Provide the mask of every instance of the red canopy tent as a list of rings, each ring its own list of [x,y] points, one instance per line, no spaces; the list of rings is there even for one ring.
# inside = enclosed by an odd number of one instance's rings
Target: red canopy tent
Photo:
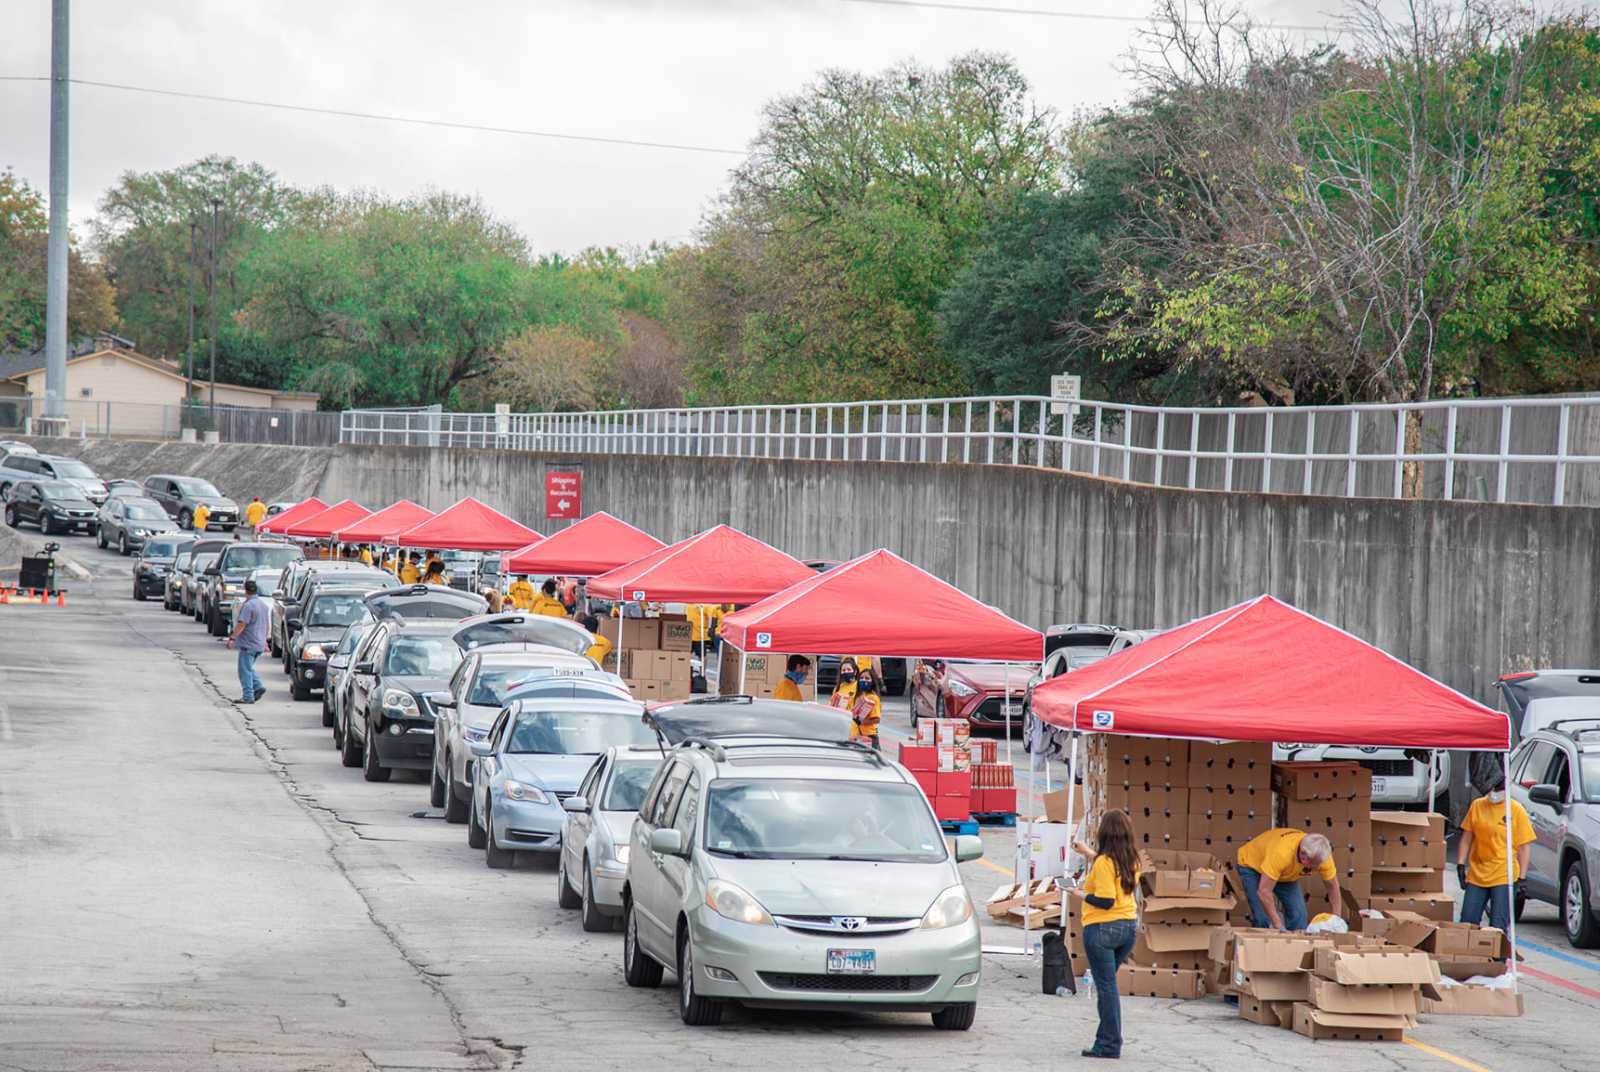
[[[1047,681],[1033,690],[1033,710],[1046,722],[1071,729],[1140,735],[1248,741],[1315,741],[1319,743],[1503,751],[1510,749],[1509,718],[1437,682],[1372,645],[1272,597],[1265,595],[1161,634],[1109,658]]]
[[[502,555],[501,570],[509,574],[530,574],[550,576],[595,577],[666,547],[663,543],[645,532],[602,511],[592,514],[550,537]]]
[[[384,543],[402,547],[481,551],[504,551],[522,547],[542,538],[541,534],[515,521],[474,498],[468,496],[431,518],[397,534],[384,537]]]
[[[352,500],[346,499],[320,512],[281,528],[282,534],[292,537],[319,539],[329,539],[336,530],[370,516],[371,511]]]
[[[341,528],[333,533],[333,538],[342,543],[354,544],[382,542],[435,516],[432,512],[408,500],[402,500]]]
[[[307,519],[327,509],[328,504],[315,497],[311,497],[271,517],[265,519],[257,528],[257,533],[281,534],[285,527]]]
[[[753,603],[814,575],[811,569],[792,557],[725,524],[721,524],[589,580],[588,595],[603,599],[632,601]]]
[[[744,651],[769,651],[789,653],[867,651],[877,656],[917,658],[926,656],[1035,663],[1042,658],[1043,634],[1014,620],[889,551],[882,548],[807,579],[722,619],[722,638]]]

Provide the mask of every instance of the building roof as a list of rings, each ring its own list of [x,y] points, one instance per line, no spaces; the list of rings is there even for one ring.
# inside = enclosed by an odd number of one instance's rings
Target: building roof
[[[68,365],[109,354],[163,375],[188,382],[179,363],[141,353],[134,349],[129,341],[113,335],[103,335],[80,342],[69,356]],[[43,348],[36,350],[0,354],[0,380],[19,380],[46,367]],[[255,387],[218,382],[218,388],[284,398],[321,399],[318,393]],[[203,382],[197,378],[194,385],[198,388]]]

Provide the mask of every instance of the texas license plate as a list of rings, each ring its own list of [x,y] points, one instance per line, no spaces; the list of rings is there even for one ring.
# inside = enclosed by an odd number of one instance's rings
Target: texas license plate
[[[1015,719],[1022,717],[1022,704],[1019,702],[1006,702],[1002,704],[1002,717]]]
[[[1376,776],[1372,778],[1371,785],[1372,795],[1377,796],[1386,792],[1386,778]]]
[[[827,974],[867,974],[874,973],[876,969],[876,951],[868,949],[828,949],[827,954]]]

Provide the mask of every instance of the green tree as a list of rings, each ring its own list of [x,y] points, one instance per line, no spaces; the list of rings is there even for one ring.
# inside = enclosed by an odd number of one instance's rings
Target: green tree
[[[0,173],[0,350],[35,350],[44,346],[47,297],[48,211],[42,195],[8,169]],[[74,244],[69,246],[67,319],[69,339],[117,327],[114,292],[97,264],[84,258]]]

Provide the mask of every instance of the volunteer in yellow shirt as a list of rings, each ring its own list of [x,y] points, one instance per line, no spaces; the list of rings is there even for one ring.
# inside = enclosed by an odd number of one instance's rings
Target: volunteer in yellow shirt
[[[718,623],[722,615],[722,610],[719,605],[703,604],[689,604],[684,610],[691,627],[691,641],[693,653],[704,659],[706,655],[707,642],[713,638]]]
[[[870,670],[859,675],[855,695],[850,709],[853,720],[852,737],[868,738],[874,748],[879,748],[879,724],[881,720],[881,702],[875,677]]]
[[[359,557],[360,561],[371,567],[374,563],[373,556],[370,547],[362,545],[360,550]]]
[[[417,584],[421,578],[421,573],[418,567],[416,554],[412,553],[407,556],[399,568],[398,577],[403,584]]]
[[[835,687],[829,701],[831,706],[849,710],[853,709],[857,688],[858,666],[853,656],[843,656],[840,661]]]
[[[516,579],[508,588],[508,594],[512,604],[518,610],[527,611],[531,610],[534,604],[535,590],[527,578],[523,576]]]
[[[810,659],[802,655],[792,655],[788,658],[784,677],[773,690],[773,699],[795,702],[802,702],[805,698],[800,686],[804,684],[810,672],[812,664]]]
[[[613,646],[611,640],[600,633],[598,617],[591,615],[585,617],[581,623],[586,630],[590,632],[593,638],[593,642],[585,654],[604,669],[605,660],[612,650]]]
[[[1083,884],[1083,942],[1096,990],[1099,1024],[1092,1048],[1081,1051],[1084,1056],[1119,1059],[1122,1046],[1120,999],[1117,989],[1117,971],[1136,943],[1137,917],[1135,894],[1139,879],[1134,831],[1127,813],[1112,809],[1100,822],[1092,862]],[[1087,856],[1092,854],[1079,844],[1077,850]]]
[[[201,503],[193,512],[191,516],[191,526],[194,531],[199,532],[203,532],[206,530],[210,514],[209,508]]]
[[[246,524],[253,534],[255,530],[267,516],[267,505],[256,495],[245,509],[244,514]]]
[[[533,599],[529,609],[533,614],[564,618],[569,617],[565,606],[556,596],[556,585],[554,579],[547,579],[541,587],[540,591]]]
[[[1295,931],[1305,930],[1308,920],[1308,910],[1300,879],[1310,872],[1315,872],[1325,881],[1330,904],[1339,906],[1341,898],[1337,868],[1333,860],[1331,844],[1326,837],[1294,828],[1276,828],[1260,834],[1240,847],[1237,854],[1237,868],[1256,927]]]
[[[1473,801],[1462,823],[1458,851],[1457,874],[1463,889],[1460,922],[1480,925],[1486,907],[1491,926],[1506,931],[1510,926],[1514,885],[1508,885],[1506,845],[1506,808],[1511,808],[1511,841],[1515,850],[1513,883],[1521,880],[1528,864],[1529,846],[1536,839],[1527,811],[1518,801],[1507,801],[1500,758],[1487,752],[1473,755],[1472,770],[1474,787],[1484,794]]]

